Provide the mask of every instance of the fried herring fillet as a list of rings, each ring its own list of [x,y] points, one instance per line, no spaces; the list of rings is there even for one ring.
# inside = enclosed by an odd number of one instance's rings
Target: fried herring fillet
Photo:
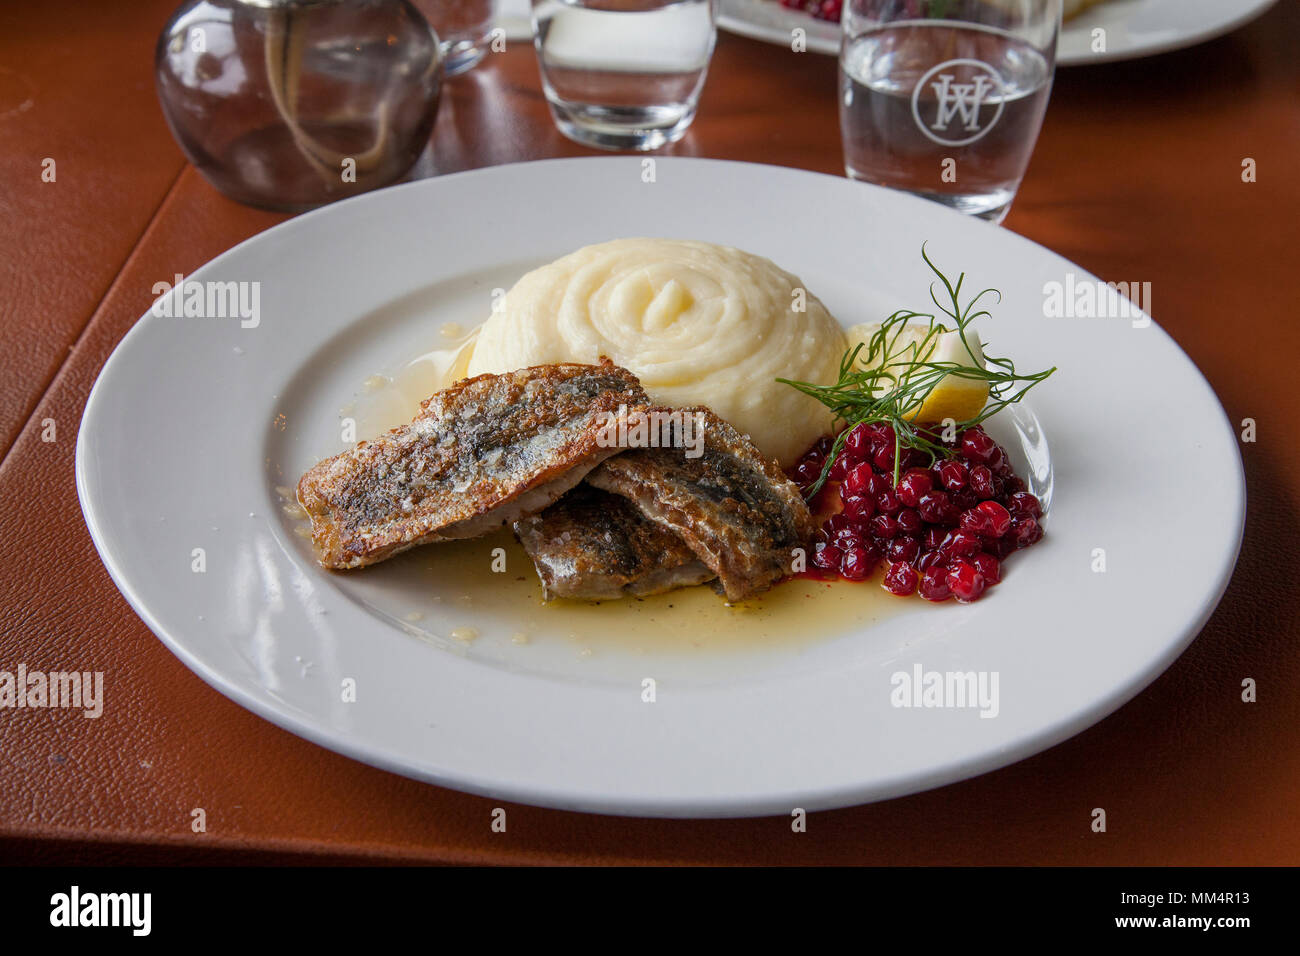
[[[767,588],[791,572],[794,548],[806,547],[815,531],[814,521],[797,487],[744,436],[706,407],[680,409],[683,418],[693,417],[703,429],[703,454],[688,458],[683,447],[638,448],[608,460],[586,477],[589,484],[629,499],[644,516],[679,536],[702,562],[717,575],[728,600],[735,602]],[[666,409],[650,409],[648,414],[667,413]]]
[[[680,587],[696,585],[716,577],[676,534],[645,518],[628,500],[583,484],[537,515],[521,519],[513,525],[516,535],[537,569],[546,601],[558,597],[598,600],[657,594]]]
[[[547,365],[464,380],[426,400],[413,422],[315,465],[300,480],[296,496],[312,521],[312,537],[322,566],[347,570],[372,564],[420,544],[479,536],[543,508],[580,482],[591,469],[619,450],[599,440],[610,419],[635,412],[648,402],[634,374],[604,359],[599,366],[572,364]]]

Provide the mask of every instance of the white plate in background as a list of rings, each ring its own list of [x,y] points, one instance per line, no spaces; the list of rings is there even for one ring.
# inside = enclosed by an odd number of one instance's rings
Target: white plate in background
[[[1276,0],[1107,0],[1065,23],[1059,40],[1057,62],[1061,67],[1139,58],[1186,47],[1229,33],[1264,13]],[[793,28],[806,29],[808,50],[824,54],[839,55],[840,24],[817,19],[805,13],[784,8],[774,0],[719,0],[718,24],[722,29],[789,48]],[[1098,54],[1092,51],[1093,29],[1106,29],[1106,50]]]

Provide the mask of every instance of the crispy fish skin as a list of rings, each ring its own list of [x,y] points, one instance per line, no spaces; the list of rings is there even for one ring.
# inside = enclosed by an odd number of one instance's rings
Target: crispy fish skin
[[[639,448],[608,460],[586,477],[590,485],[626,497],[648,518],[681,537],[699,559],[717,575],[728,601],[738,601],[765,589],[791,573],[794,548],[805,547],[815,533],[815,523],[796,485],[745,437],[706,407],[680,409],[684,416],[697,416],[703,427],[703,455],[690,459],[682,447]]]
[[[546,600],[557,598],[600,600],[656,594],[680,587],[701,584],[716,577],[678,536],[646,518],[624,498],[582,484],[540,514],[517,520],[513,530],[536,567]]]
[[[641,409],[649,403],[634,374],[602,358],[601,365],[556,364],[464,380],[426,400],[413,422],[317,464],[300,479],[296,497],[311,519],[313,540],[323,567],[347,570],[376,563],[419,544],[479,536],[522,516],[538,512],[583,479],[589,470],[620,449],[601,439],[609,420]]]

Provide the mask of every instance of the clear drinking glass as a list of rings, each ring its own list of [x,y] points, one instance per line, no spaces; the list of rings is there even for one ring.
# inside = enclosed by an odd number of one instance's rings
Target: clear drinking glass
[[[618,150],[651,150],[680,139],[693,120],[715,41],[714,0],[532,0],[534,36],[544,92],[559,131],[583,145]]]
[[[1026,170],[1049,99],[1062,11],[1061,0],[845,0],[840,65],[840,114],[846,173],[849,177],[911,192],[961,211],[999,223],[1005,217]]]
[[[481,61],[488,51],[499,0],[413,0],[416,7],[424,14],[439,36],[444,65],[444,74],[449,77],[465,72]]]

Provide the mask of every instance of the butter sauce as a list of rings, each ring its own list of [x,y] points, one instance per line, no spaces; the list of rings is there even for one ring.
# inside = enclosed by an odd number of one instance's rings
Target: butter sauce
[[[683,655],[796,647],[860,631],[891,615],[905,604],[871,583],[822,580],[802,574],[744,602],[730,605],[708,585],[684,588],[651,597],[601,601],[542,600],[541,587],[530,559],[506,527],[485,537],[418,548],[361,572],[367,575],[391,573],[401,579],[402,590],[417,594],[450,615],[457,631],[467,627],[499,644],[531,645],[559,640],[571,644],[574,652]]]
[[[363,384],[361,392],[351,406],[341,410],[356,420],[358,438],[375,438],[393,428],[409,423],[419,412],[422,401],[464,377],[481,327],[464,329],[456,323],[448,323],[440,329],[440,344],[404,364],[390,377],[374,374]]]

